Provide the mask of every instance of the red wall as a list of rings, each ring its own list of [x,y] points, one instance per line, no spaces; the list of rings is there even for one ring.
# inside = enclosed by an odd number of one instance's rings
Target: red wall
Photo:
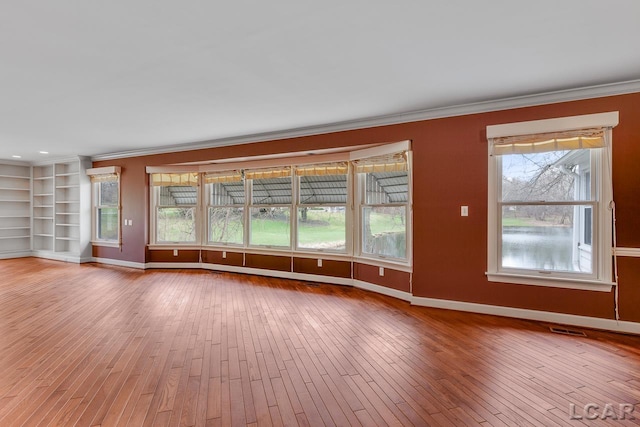
[[[133,219],[133,226],[123,227],[123,250],[94,247],[94,256],[145,263],[148,222],[148,195],[146,166],[214,159],[408,140],[413,142],[414,213],[418,214],[414,223],[414,269],[412,281],[413,294],[417,296],[540,310],[606,318],[614,317],[614,293],[596,292],[488,282],[485,276],[487,252],[487,144],[485,130],[487,125],[614,111],[620,111],[620,123],[613,131],[613,179],[617,213],[618,247],[640,248],[640,226],[637,219],[640,211],[640,175],[637,171],[640,164],[640,93],[440,119],[259,143],[98,162],[94,166],[120,165],[122,169],[123,218]],[[640,322],[640,258],[623,258],[620,263],[620,311],[623,320]],[[460,217],[459,211],[461,205],[469,205],[469,217]]]

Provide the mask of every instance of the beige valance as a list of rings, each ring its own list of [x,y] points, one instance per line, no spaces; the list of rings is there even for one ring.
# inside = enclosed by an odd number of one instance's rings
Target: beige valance
[[[495,155],[518,154],[537,153],[555,151],[601,148],[605,146],[605,134],[606,128],[595,128],[549,133],[536,134],[513,136],[497,137],[492,139],[492,153]]]
[[[396,172],[404,172],[408,171],[407,152],[402,152],[393,154],[373,157],[356,160],[354,162],[356,173]]]
[[[151,173],[151,186],[198,186],[198,178],[199,174],[195,172],[191,172],[187,173]]]

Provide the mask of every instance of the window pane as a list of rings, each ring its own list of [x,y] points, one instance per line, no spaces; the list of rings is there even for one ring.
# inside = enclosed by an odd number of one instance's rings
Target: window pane
[[[250,244],[255,245],[275,246],[290,247],[290,208],[286,207],[263,207],[261,208],[251,208],[251,221]]]
[[[98,183],[99,187],[99,197],[100,195],[99,205],[106,206],[110,205],[113,206],[118,206],[118,181],[111,181],[109,182],[102,182]]]
[[[308,249],[323,249],[343,251],[346,249],[346,209],[343,205],[333,207],[304,207],[298,208],[298,247]]]
[[[332,203],[339,204],[345,204],[347,199],[347,175],[327,175],[311,176],[300,176],[300,204],[328,204]]]
[[[369,254],[380,255],[397,258],[406,258],[406,206],[398,207],[363,207],[363,234],[362,251]]]
[[[589,170],[591,150],[585,149],[581,150],[547,152],[543,153],[502,155],[502,201],[558,201],[591,200],[591,191]]]
[[[159,206],[179,206],[183,205],[192,206],[196,205],[198,198],[197,187],[187,186],[164,186],[162,187],[156,187],[159,192],[159,197],[158,201]]]
[[[212,242],[222,243],[243,244],[243,208],[233,208],[209,208],[209,241]]]
[[[591,246],[585,244],[580,238],[585,235],[585,228],[591,230],[592,226],[590,215],[580,215],[580,211],[591,210],[590,206],[542,206],[521,205],[517,206],[503,206],[502,217],[502,267],[509,268],[528,269],[546,271],[592,273],[592,267]]]
[[[253,181],[252,193],[253,205],[268,205],[291,204],[292,196],[292,181],[290,176],[285,178],[255,179]]]
[[[159,207],[157,213],[157,242],[196,242],[195,208],[191,207]]]
[[[404,203],[408,201],[408,173],[406,172],[390,172],[368,173],[365,176],[365,204],[377,204]]]
[[[245,199],[244,182],[230,182],[228,183],[224,183],[208,184],[209,192],[209,204],[213,206],[244,205]]]
[[[109,240],[118,241],[118,208],[97,208],[97,221],[98,225],[97,230],[97,238],[100,240]]]

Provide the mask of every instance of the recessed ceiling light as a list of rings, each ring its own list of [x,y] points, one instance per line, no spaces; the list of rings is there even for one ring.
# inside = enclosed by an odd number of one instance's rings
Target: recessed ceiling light
[[[23,156],[17,155],[12,155],[13,158],[20,158]]]
[[[39,151],[40,154],[49,154],[49,152],[47,151]]]

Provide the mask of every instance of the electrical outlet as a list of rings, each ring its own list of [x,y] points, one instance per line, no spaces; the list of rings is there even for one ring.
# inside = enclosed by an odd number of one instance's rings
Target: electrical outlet
[[[384,267],[379,267],[379,276],[384,276]]]
[[[227,254],[226,251],[223,251],[222,254],[222,258],[225,259],[227,258]]]
[[[173,251],[173,256],[178,256],[178,251],[179,250],[175,249]]]
[[[318,259],[317,261],[317,265],[318,267],[322,267],[323,265],[323,261],[322,259]]]
[[[469,215],[468,206],[461,206],[460,211],[460,215],[463,216],[467,216]]]

